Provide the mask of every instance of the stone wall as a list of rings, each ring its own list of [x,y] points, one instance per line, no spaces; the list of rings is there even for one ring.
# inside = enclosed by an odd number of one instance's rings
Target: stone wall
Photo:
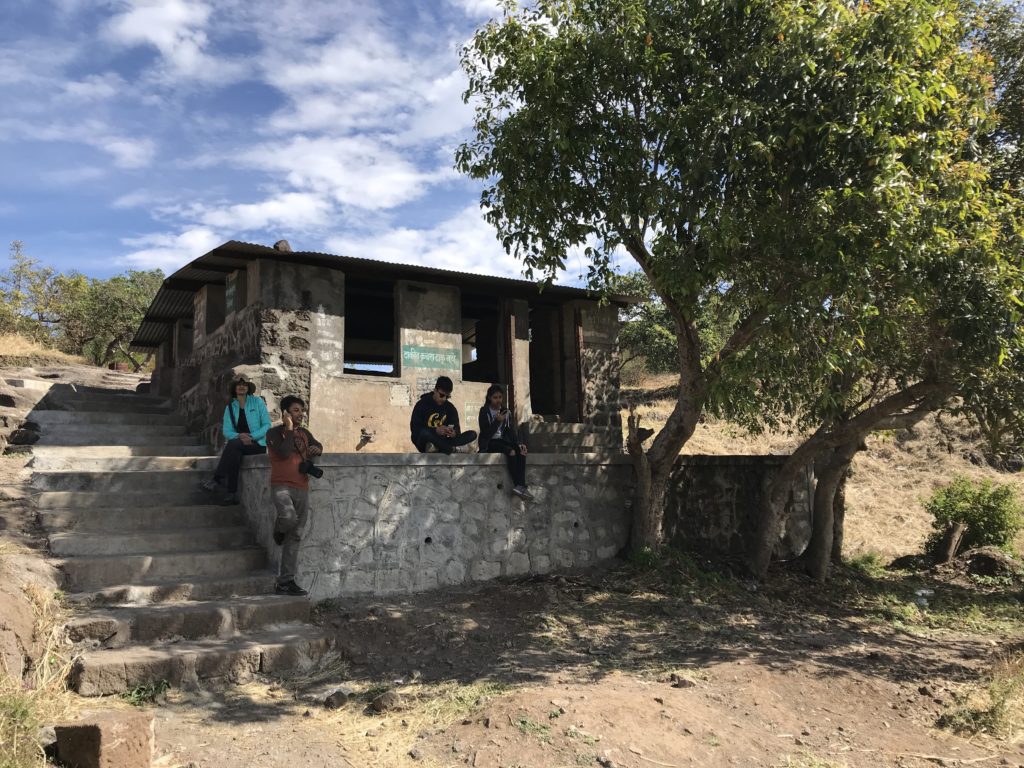
[[[256,383],[258,393],[265,401],[273,419],[278,418],[278,403],[284,395],[295,394],[309,402],[311,398],[311,372],[315,362],[329,371],[341,355],[340,346],[343,336],[344,275],[336,270],[259,259],[250,265],[243,284],[241,274],[234,277],[233,306],[238,307],[243,301],[249,303],[227,315],[222,325],[205,334],[197,333],[186,363],[176,369],[179,411],[184,415],[190,432],[202,436],[216,450],[223,444],[221,425],[230,381],[241,374]],[[201,299],[197,297],[196,316],[206,322],[208,312]]]
[[[520,576],[590,565],[614,557],[627,542],[632,467],[622,456],[547,455],[531,457],[528,479],[536,497],[530,504],[512,496],[504,457],[497,455],[337,454],[321,457],[324,477],[312,481],[310,520],[303,539],[298,578],[316,601],[340,596],[408,593],[508,576]],[[242,473],[242,499],[257,539],[277,561],[281,550],[271,542],[274,511],[269,492],[267,457],[248,458]]]
[[[673,545],[714,556],[741,557],[747,554],[757,525],[761,501],[771,480],[784,460],[785,456],[681,456],[677,462],[670,481],[666,505],[665,531],[667,540]],[[778,556],[786,560],[802,553],[810,539],[813,496],[813,479],[809,471],[794,490],[789,502],[789,521],[776,549]]]

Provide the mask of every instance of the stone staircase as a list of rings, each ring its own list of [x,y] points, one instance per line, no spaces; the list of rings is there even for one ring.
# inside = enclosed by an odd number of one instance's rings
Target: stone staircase
[[[590,424],[561,422],[558,417],[535,415],[529,423],[529,447],[532,453],[595,453],[601,451],[617,451],[622,450],[606,427],[597,427]]]
[[[189,436],[167,401],[123,390],[71,387],[58,398],[48,397],[28,417],[40,426],[42,438],[33,448],[32,481],[40,522],[49,535],[49,547],[64,574],[64,587],[79,613],[68,625],[69,636],[84,650],[75,664],[71,685],[83,696],[114,694],[161,681],[182,687],[204,681],[238,682],[256,673],[276,673],[310,664],[331,646],[330,636],[309,624],[309,599],[275,595],[265,551],[254,543],[239,506],[217,506],[197,485],[208,476],[216,460],[196,437]]]

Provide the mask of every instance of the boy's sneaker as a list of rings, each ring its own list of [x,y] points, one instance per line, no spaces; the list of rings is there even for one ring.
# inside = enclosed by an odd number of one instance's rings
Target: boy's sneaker
[[[222,506],[230,506],[239,504],[240,502],[238,495],[233,493],[229,493],[224,496],[220,502]]]
[[[526,486],[516,486],[512,488],[512,493],[528,501],[534,498]]]
[[[308,595],[308,591],[299,586],[293,579],[285,582],[276,584],[275,593],[293,596],[304,596]]]
[[[200,484],[200,489],[206,492],[212,493],[217,491],[220,487],[218,482],[214,479],[210,479],[205,481]]]

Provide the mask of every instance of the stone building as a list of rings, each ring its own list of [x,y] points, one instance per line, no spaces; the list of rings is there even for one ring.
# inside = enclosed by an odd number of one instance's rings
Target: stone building
[[[529,435],[533,451],[574,452],[621,448],[617,362],[617,310],[627,299],[619,297],[603,304],[589,291],[561,286],[540,287],[532,282],[309,252],[292,252],[284,241],[273,247],[230,241],[197,258],[167,278],[143,319],[131,347],[157,353],[152,391],[174,399],[192,431],[218,446],[228,380],[241,373],[254,380],[276,419],[279,397],[296,393],[310,404],[310,427],[331,453],[411,451],[408,428],[411,405],[443,374],[455,381],[454,401],[467,428],[475,428],[476,415],[490,383],[504,384],[516,419]]]
[[[585,290],[522,281],[308,252],[294,253],[283,243],[270,247],[230,241],[193,261],[166,279],[135,336],[133,348],[157,352],[151,389],[172,400],[192,431],[218,447],[228,382],[240,373],[255,381],[276,420],[280,397],[297,393],[310,403],[310,426],[327,451],[317,462],[325,474],[312,483],[310,521],[301,547],[298,576],[315,600],[356,595],[406,593],[491,579],[586,566],[614,557],[628,542],[633,473],[629,457],[621,453],[616,312],[626,297],[603,304]],[[671,482],[665,528],[674,543],[717,557],[742,554],[755,527],[760,498],[781,460],[777,457],[680,457]],[[408,440],[411,406],[441,375],[450,376],[465,428],[473,428],[488,385],[505,384],[519,427],[529,434],[531,503],[512,495],[502,455],[419,455]],[[280,555],[271,535],[275,513],[269,494],[267,456],[247,458],[241,476],[242,509],[252,532],[273,562]],[[781,556],[792,556],[807,544],[813,488],[809,481],[794,488],[790,521],[778,544]]]

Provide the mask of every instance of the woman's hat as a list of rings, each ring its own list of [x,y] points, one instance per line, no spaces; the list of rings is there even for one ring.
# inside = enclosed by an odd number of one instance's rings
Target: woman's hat
[[[236,395],[236,387],[240,384],[246,384],[248,388],[248,394],[253,395],[256,390],[256,385],[252,382],[243,376],[236,376],[231,382],[229,386],[229,397],[233,399]]]

